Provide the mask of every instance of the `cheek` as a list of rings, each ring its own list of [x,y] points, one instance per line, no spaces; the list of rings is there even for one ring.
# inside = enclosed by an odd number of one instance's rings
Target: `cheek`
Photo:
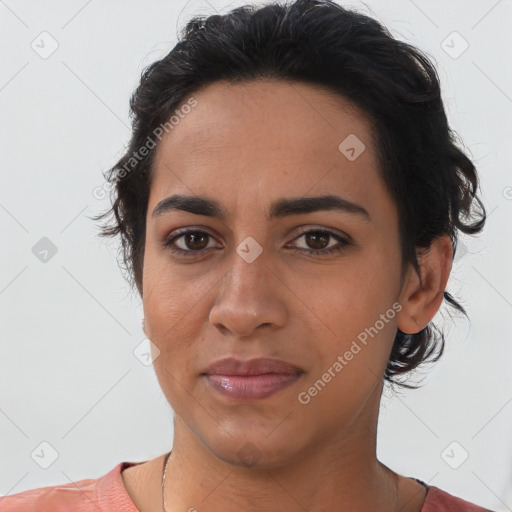
[[[359,396],[359,391],[364,394],[365,385],[372,386],[386,367],[389,355],[396,333],[397,302],[394,292],[398,282],[398,267],[388,255],[380,255],[374,250],[367,253],[343,268],[338,267],[315,288],[311,282],[303,289],[310,311],[310,320],[309,331],[316,339],[313,345],[318,359],[312,377],[313,382],[319,378],[333,366],[339,356],[343,357],[343,369],[337,372],[331,369],[337,376],[329,386],[334,394],[331,398],[336,399],[336,391],[344,394],[347,389]],[[387,256],[389,264],[386,272],[381,270]],[[343,401],[350,399],[346,396]]]
[[[159,378],[162,377],[161,386],[169,388],[174,387],[174,377],[187,388],[187,380],[198,373],[198,356],[203,343],[202,328],[208,320],[208,291],[214,284],[215,280],[210,284],[204,276],[192,276],[188,268],[173,266],[165,256],[148,253],[144,268],[143,281],[144,286],[143,305],[146,332],[149,338],[156,346],[160,352],[159,357],[154,360],[154,368]]]
[[[176,293],[169,290],[174,290],[173,283],[160,278],[151,286],[147,285],[148,294],[144,296],[143,303],[147,335],[156,348],[158,355],[153,361],[153,367],[161,389],[173,410],[181,410],[192,388],[192,382],[198,371],[198,345],[200,341],[197,336],[198,323],[194,316],[194,308],[190,308],[183,293]]]
[[[361,330],[374,324],[385,311],[392,305],[395,298],[394,293],[399,279],[396,269],[389,267],[382,271],[383,263],[376,259],[370,261],[363,256],[342,267],[338,267],[320,280],[303,280],[301,295],[305,298],[304,302],[318,319],[331,340],[339,339],[344,340],[356,336]]]
[[[158,265],[154,258],[148,257],[145,261],[143,279],[143,307],[145,323],[145,330],[148,337],[160,350],[160,357],[154,361],[155,370],[162,365],[162,361],[173,361],[169,356],[176,350],[182,350],[185,345],[186,333],[184,328],[190,324],[186,314],[187,309],[186,299],[181,289],[181,285],[175,282],[175,278],[164,265]]]
[[[199,283],[187,278],[186,270],[182,270],[172,265],[168,257],[153,250],[148,249],[145,255],[143,277],[143,301],[145,320],[148,334],[151,333],[155,339],[164,340],[174,332],[178,331],[191,324],[186,317],[193,316],[196,309],[192,304],[197,301]],[[168,331],[172,328],[172,332]]]

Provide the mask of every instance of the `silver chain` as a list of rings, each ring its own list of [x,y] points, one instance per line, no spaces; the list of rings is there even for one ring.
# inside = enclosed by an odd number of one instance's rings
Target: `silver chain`
[[[165,481],[167,468],[171,452],[169,452],[166,457],[164,469],[162,479],[162,500],[163,508],[164,512],[168,512],[166,507],[165,498]]]

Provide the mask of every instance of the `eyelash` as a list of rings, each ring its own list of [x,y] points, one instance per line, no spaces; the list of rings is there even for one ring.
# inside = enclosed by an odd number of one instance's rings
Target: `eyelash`
[[[296,240],[310,233],[321,233],[329,236],[329,242],[331,241],[330,238],[334,238],[338,243],[338,244],[328,249],[318,249],[320,250],[298,248],[297,251],[302,254],[317,256],[321,257],[326,256],[343,251],[347,247],[354,244],[333,232],[326,229],[312,229],[310,230],[304,231],[293,240]],[[204,231],[191,229],[179,232],[170,238],[163,241],[162,245],[172,253],[179,256],[192,257],[198,257],[209,249],[191,250],[185,250],[174,247],[176,240],[177,240],[188,234],[201,234],[211,238],[214,238],[210,234]]]

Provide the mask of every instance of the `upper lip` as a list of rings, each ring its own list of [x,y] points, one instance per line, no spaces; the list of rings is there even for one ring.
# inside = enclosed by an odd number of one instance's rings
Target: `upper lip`
[[[280,374],[296,374],[303,373],[302,369],[294,365],[281,360],[266,358],[259,358],[247,360],[242,360],[230,357],[214,361],[202,374],[217,375],[246,376],[260,375],[269,373]]]

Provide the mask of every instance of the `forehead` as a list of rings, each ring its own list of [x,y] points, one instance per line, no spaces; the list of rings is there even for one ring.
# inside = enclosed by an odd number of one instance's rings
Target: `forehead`
[[[218,198],[237,196],[240,203],[249,198],[261,202],[270,196],[299,196],[311,193],[331,193],[336,188],[348,199],[363,201],[366,196],[385,192],[378,171],[378,161],[372,138],[370,121],[350,103],[338,95],[323,88],[303,83],[272,80],[261,80],[247,83],[215,82],[192,95],[196,103],[164,136],[158,146],[154,165],[149,208],[162,198],[175,193],[209,195]]]

